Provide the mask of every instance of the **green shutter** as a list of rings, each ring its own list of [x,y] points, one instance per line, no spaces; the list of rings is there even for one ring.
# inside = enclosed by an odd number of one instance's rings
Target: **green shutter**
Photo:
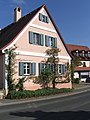
[[[32,44],[33,44],[33,32],[29,32],[29,43]]]
[[[55,47],[55,38],[52,38],[52,47]]]
[[[23,76],[24,74],[24,63],[23,62],[19,62],[19,76]]]
[[[62,74],[65,74],[65,65],[63,63],[62,68]]]
[[[54,38],[54,47],[57,48],[57,38]]]
[[[36,63],[31,63],[31,75],[36,75]]]
[[[48,64],[48,67],[52,73],[54,71],[54,67],[52,63]]]
[[[46,64],[46,68],[49,69],[50,69],[50,64]]]
[[[39,38],[37,42],[38,45],[41,45],[41,35],[39,33]]]
[[[50,18],[46,17],[46,22],[49,23],[49,19]]]
[[[44,69],[45,65],[45,63],[39,63],[39,75],[41,75]]]
[[[45,35],[45,46],[49,47],[50,45],[49,36]]]
[[[65,64],[65,74],[67,70],[67,66]]]
[[[55,72],[57,76],[58,73],[58,64],[56,64],[56,69]]]
[[[42,69],[42,63],[39,63],[39,75],[41,75]]]
[[[42,15],[43,14],[39,13],[39,20],[42,21]]]
[[[43,46],[44,44],[44,36],[45,35],[41,34],[41,42],[40,40],[41,43],[39,44]]]

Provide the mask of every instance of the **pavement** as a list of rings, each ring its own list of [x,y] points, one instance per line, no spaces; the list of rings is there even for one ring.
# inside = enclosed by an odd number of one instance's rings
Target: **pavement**
[[[0,106],[12,105],[17,104],[21,104],[31,102],[39,101],[48,100],[52,99],[65,97],[73,95],[82,93],[88,91],[90,91],[90,84],[85,84],[81,87],[75,88],[72,92],[66,93],[62,93],[54,95],[40,97],[36,97],[23,99],[16,99],[18,100],[14,99],[15,100],[8,99],[4,99],[0,100]]]

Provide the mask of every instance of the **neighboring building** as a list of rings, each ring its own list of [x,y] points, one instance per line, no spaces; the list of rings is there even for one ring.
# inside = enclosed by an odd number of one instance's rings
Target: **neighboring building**
[[[21,17],[21,8],[17,7],[14,11],[14,22],[3,29],[1,30],[0,37],[0,88],[4,88],[7,89],[7,74],[5,71],[5,64],[7,64],[7,55],[5,54],[5,50],[11,47],[15,44],[17,47],[15,51],[17,53],[16,58],[16,66],[18,66],[14,69],[16,70],[15,79],[16,80],[21,77],[26,76],[33,75],[38,76],[43,69],[44,68],[44,64],[41,62],[47,58],[47,57],[45,53],[46,50],[52,48],[50,47],[60,48],[61,51],[58,56],[60,60],[58,70],[60,74],[64,75],[65,71],[65,67],[66,63],[71,61],[71,58],[64,42],[62,37],[53,20],[45,5],[42,6],[36,9],[30,13],[23,17]],[[35,84],[34,85],[33,80],[27,80],[24,85],[25,89],[30,90],[34,90],[40,88],[40,85]],[[69,83],[57,84],[57,87],[62,88],[71,88],[71,82],[67,82]]]
[[[85,82],[87,77],[90,77],[90,49],[86,46],[74,45],[70,44],[66,44],[67,48],[70,53],[72,57],[72,59],[76,57],[79,58],[82,64],[83,65],[75,67],[75,74],[74,72],[75,76],[73,77],[77,78],[80,78],[81,80],[81,81]]]

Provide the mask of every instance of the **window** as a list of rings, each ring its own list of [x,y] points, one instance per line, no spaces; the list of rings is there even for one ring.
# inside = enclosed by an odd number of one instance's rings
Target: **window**
[[[88,52],[88,57],[90,57],[90,52]]]
[[[61,74],[62,72],[61,68],[61,64],[59,64],[58,67],[58,73]]]
[[[43,46],[44,44],[44,35],[42,34],[37,33],[33,32],[30,31],[29,34],[29,42],[30,44],[39,45]]]
[[[30,73],[30,63],[24,63],[23,67],[24,66],[23,70],[24,68],[24,75],[29,75]]]
[[[51,64],[39,63],[39,74],[42,74],[45,68],[49,68],[51,72],[52,71],[53,72],[54,71],[54,67],[53,64]],[[57,69],[56,72],[55,70],[56,74],[58,73],[61,74],[65,74],[66,70],[66,66],[63,64],[57,64]]]
[[[85,55],[85,57],[88,57],[88,52],[86,50]]]
[[[46,16],[40,13],[39,14],[39,20],[46,23],[49,23],[49,18]]]
[[[46,66],[46,64],[44,63],[39,63],[39,75],[42,74]]]
[[[80,52],[76,51],[76,56],[79,57],[79,53]]]
[[[83,63],[83,67],[86,67],[86,63],[84,61]]]
[[[23,62],[19,62],[19,75],[21,76],[32,75],[36,75],[36,63]]]
[[[41,35],[37,33],[33,33],[33,43],[35,44],[39,44],[40,36]]]
[[[67,67],[66,69],[66,65],[62,64],[59,64],[58,67],[58,73],[61,74],[65,74]]]
[[[83,50],[82,53],[82,57],[85,57],[85,54]]]
[[[80,54],[81,57],[85,57],[85,51],[81,51]]]
[[[72,50],[73,55],[77,57],[79,57],[79,51],[78,50],[74,50],[73,52]]]
[[[45,35],[45,46],[49,47],[53,47],[57,48],[57,38],[52,37]]]

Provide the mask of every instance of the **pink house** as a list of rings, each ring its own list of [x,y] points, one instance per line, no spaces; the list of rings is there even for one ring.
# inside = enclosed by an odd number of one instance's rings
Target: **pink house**
[[[48,58],[45,53],[46,50],[51,48],[52,47],[59,48],[61,51],[58,56],[60,60],[59,59],[58,72],[63,75],[62,76],[66,73],[65,68],[66,63],[71,61],[71,58],[65,44],[63,39],[51,16],[48,10],[45,5],[43,5],[25,16],[21,17],[21,8],[17,7],[18,8],[14,9],[14,22],[3,29],[1,30],[0,35],[0,88],[4,88],[6,90],[8,89],[7,82],[7,73],[5,68],[5,64],[7,64],[7,57],[9,57],[5,54],[5,50],[12,47],[14,45],[18,46],[17,47],[17,49],[15,51],[17,55],[16,56],[16,67],[17,65],[16,69],[15,67],[16,73],[14,76],[16,80],[21,77],[31,75],[31,74],[37,76],[38,76],[43,69],[43,63],[40,62]],[[40,88],[40,85],[33,83],[33,80],[27,80],[24,85],[25,89],[34,90]],[[71,88],[71,82],[66,83],[58,84],[57,83],[57,87],[60,88]]]

